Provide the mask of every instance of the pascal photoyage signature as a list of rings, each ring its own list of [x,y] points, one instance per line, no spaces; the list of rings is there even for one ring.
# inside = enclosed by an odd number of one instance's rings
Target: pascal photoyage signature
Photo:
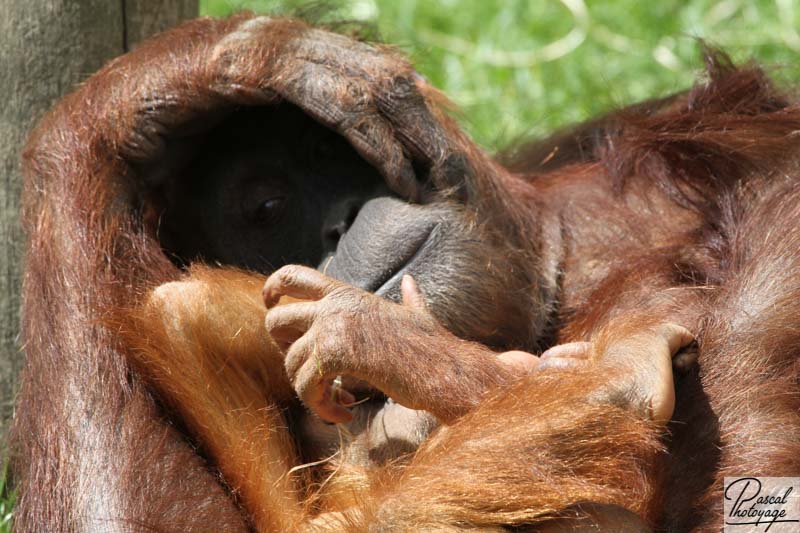
[[[794,490],[794,486],[790,484],[781,486],[780,489],[762,493],[762,483],[758,478],[752,477],[734,478],[729,483],[727,479],[724,494],[726,502],[726,511],[725,522],[726,530],[734,530],[736,526],[756,526],[747,530],[751,530],[763,526],[767,532],[775,524],[800,522],[800,515],[794,516],[789,515],[792,502],[790,498]]]

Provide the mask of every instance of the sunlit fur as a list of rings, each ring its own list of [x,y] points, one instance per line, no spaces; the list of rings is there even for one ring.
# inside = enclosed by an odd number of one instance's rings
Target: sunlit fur
[[[733,68],[723,56],[709,53],[708,77],[686,94],[624,110],[532,146],[505,167],[489,158],[458,130],[439,105],[440,97],[420,79],[417,86],[467,163],[462,185],[436,174],[429,177],[444,197],[462,200],[488,224],[505,225],[510,255],[528,260],[529,302],[536,303],[540,344],[611,336],[659,318],[683,323],[699,337],[699,369],[678,380],[676,412],[668,434],[622,407],[585,401],[617,376],[588,371],[554,377],[543,373],[493,392],[476,409],[432,436],[409,463],[368,472],[342,471],[332,483],[329,504],[309,527],[420,529],[543,523],[555,517],[581,516],[584,501],[618,504],[660,529],[718,531],[721,523],[721,477],[730,474],[793,476],[800,470],[800,396],[798,392],[798,226],[797,155],[800,144],[800,108],[756,67]],[[274,78],[282,47],[308,30],[302,22],[241,16],[225,20],[200,19],[158,37],[113,62],[58,104],[33,133],[25,154],[24,223],[29,236],[24,287],[24,344],[27,356],[13,429],[14,476],[19,492],[14,525],[20,531],[95,529],[244,531],[252,525],[267,532],[306,520],[301,478],[285,473],[294,453],[276,409],[264,397],[284,388],[268,368],[238,365],[253,354],[236,352],[237,330],[258,336],[257,327],[224,317],[221,333],[175,343],[175,334],[147,310],[155,288],[184,276],[162,253],[147,208],[147,175],[136,172],[162,157],[162,133],[194,129],[215,112],[237,105],[270,105],[276,98],[262,83]],[[376,74],[382,82],[413,74],[410,66],[386,47],[378,49],[392,69]],[[256,297],[229,303],[257,307]]]
[[[160,396],[222,473],[223,480],[243,506],[251,513],[254,525],[261,531],[287,530],[301,510],[298,478],[288,475],[289,469],[297,463],[295,447],[280,411],[294,395],[283,372],[283,357],[263,328],[262,278],[229,270],[213,270],[196,267],[191,272],[191,281],[164,284],[157,288],[146,301],[128,314],[126,323],[120,324],[122,336],[130,348],[131,362],[135,370],[148,377]],[[299,481],[306,481],[301,471]]]

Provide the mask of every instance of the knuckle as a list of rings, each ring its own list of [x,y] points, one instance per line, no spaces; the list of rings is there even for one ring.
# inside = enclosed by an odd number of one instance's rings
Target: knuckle
[[[370,109],[372,102],[371,94],[369,90],[360,80],[354,79],[347,79],[342,82],[339,88],[341,100],[346,104],[348,111],[357,117]]]
[[[337,338],[352,330],[355,325],[357,313],[353,309],[346,308],[344,309],[336,309],[325,314],[324,318],[321,322],[321,335],[324,339],[326,343],[331,343],[333,338]]]
[[[337,330],[325,328],[315,328],[312,345],[312,347],[306,354],[306,358],[313,367],[314,371],[320,374],[325,374],[342,370],[347,352],[343,347],[342,336]]]
[[[284,361],[284,365],[289,381],[294,385],[298,378],[301,369],[308,358],[309,355],[304,348],[294,345],[288,350]]]
[[[280,285],[285,286],[292,286],[296,284],[302,268],[296,265],[287,265],[282,267],[277,271],[273,275]]]
[[[273,311],[266,314],[265,320],[265,327],[269,333],[279,328],[282,322],[282,319],[279,313]]]
[[[345,326],[338,320],[334,319],[328,323],[319,331],[315,332],[316,357],[322,362],[326,362],[336,358],[340,351],[340,347],[339,334]]]
[[[329,292],[327,297],[328,301],[335,305],[335,308],[339,314],[350,312],[352,313],[365,308],[369,299],[370,294],[352,286],[344,285],[334,286]]]
[[[340,305],[347,305],[352,298],[353,287],[348,286],[339,286],[335,287],[328,293],[327,300],[333,303]]]
[[[404,101],[413,100],[422,104],[423,99],[421,94],[417,87],[415,77],[412,73],[396,75],[391,79],[386,96],[391,99],[397,101]]]

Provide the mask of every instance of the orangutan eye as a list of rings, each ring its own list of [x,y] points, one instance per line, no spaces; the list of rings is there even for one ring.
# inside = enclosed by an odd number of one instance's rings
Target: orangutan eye
[[[275,196],[263,200],[258,206],[253,214],[253,221],[259,223],[270,223],[276,221],[283,211],[286,201],[286,196]]]

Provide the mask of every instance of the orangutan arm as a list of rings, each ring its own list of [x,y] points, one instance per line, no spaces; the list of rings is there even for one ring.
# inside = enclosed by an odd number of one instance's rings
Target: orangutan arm
[[[141,306],[131,311],[128,326],[124,331],[131,349],[132,362],[157,392],[160,400],[177,413],[191,435],[206,453],[258,523],[267,524],[273,518],[275,502],[281,502],[285,509],[300,513],[294,494],[299,478],[285,475],[297,462],[294,442],[288,432],[279,408],[295,397],[283,368],[283,356],[263,328],[264,307],[261,298],[262,276],[229,269],[193,267],[184,279],[164,284],[153,290]]]
[[[578,351],[568,344],[546,353],[538,369],[505,388],[492,390],[477,407],[438,432],[420,448],[409,467],[387,469],[375,477],[372,494],[364,496],[367,505],[325,517],[325,524],[334,530],[342,525],[341,520],[358,522],[363,527],[408,527],[446,529],[462,524],[480,527],[532,524],[565,527],[600,523],[617,530],[645,530],[652,495],[649,486],[658,455],[664,450],[659,438],[672,409],[672,356],[692,339],[686,330],[673,324],[663,324],[643,316],[630,316],[622,323],[609,324],[592,343],[583,343]]]

